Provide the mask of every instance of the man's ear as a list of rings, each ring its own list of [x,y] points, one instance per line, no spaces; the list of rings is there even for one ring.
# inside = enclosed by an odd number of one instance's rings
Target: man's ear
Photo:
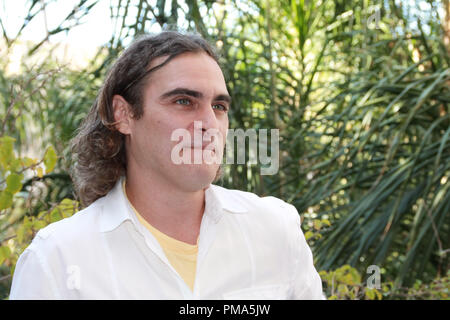
[[[132,118],[131,115],[130,105],[122,96],[118,95],[114,95],[112,101],[113,110],[114,114],[114,117],[116,124],[115,126],[118,131],[125,135],[131,133],[130,127]]]

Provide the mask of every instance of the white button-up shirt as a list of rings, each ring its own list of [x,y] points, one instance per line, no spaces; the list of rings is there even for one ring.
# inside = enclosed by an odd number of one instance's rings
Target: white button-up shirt
[[[14,275],[9,299],[323,299],[321,279],[313,265],[312,254],[301,230],[298,212],[292,205],[273,197],[260,197],[251,193],[226,189],[212,184],[205,191],[205,210],[202,218],[199,237],[196,275],[193,292],[186,284],[169,262],[156,239],[138,220],[124,194],[119,180],[115,187],[104,197],[100,198],[88,207],[70,217],[54,223],[40,230],[18,260]]]

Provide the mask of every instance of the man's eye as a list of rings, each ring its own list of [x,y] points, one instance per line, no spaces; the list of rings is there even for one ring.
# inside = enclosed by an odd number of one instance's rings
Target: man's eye
[[[214,104],[216,105],[211,106],[215,109],[226,112],[227,110],[228,112],[228,107],[225,106],[221,104]]]
[[[189,99],[177,99],[175,102],[178,104],[185,105],[189,105],[191,103]]]

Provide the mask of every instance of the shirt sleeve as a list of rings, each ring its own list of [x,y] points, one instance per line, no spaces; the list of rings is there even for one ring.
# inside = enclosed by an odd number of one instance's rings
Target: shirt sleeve
[[[59,299],[54,281],[54,280],[47,265],[44,260],[40,257],[39,253],[28,247],[20,256],[16,264],[11,287],[9,299],[12,300],[28,300],[51,299]]]
[[[312,252],[306,241],[300,225],[300,217],[295,207],[289,204],[292,213],[292,217],[296,221],[290,225],[294,228],[293,243],[292,247],[293,253],[293,280],[292,278],[293,290],[292,299],[313,300],[322,300],[326,298],[323,292],[321,279],[317,271],[314,266]]]

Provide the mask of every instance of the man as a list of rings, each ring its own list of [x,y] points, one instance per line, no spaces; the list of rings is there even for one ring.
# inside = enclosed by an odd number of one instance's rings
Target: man
[[[293,206],[273,197],[261,198],[251,193],[227,189],[211,184],[218,175],[220,164],[216,161],[192,162],[195,152],[207,152],[217,159],[222,158],[228,123],[229,96],[216,53],[202,37],[162,31],[159,35],[140,38],[127,49],[113,66],[96,100],[73,143],[73,150],[77,157],[74,175],[75,186],[85,208],[71,217],[52,224],[40,230],[31,244],[19,258],[14,275],[10,299],[323,299],[321,280],[313,265],[312,255],[301,230],[298,212]],[[172,137],[175,130],[183,130],[193,136],[214,133],[208,146],[203,142],[189,141],[177,152],[172,152],[181,143]],[[176,163],[174,155],[189,161]]]

